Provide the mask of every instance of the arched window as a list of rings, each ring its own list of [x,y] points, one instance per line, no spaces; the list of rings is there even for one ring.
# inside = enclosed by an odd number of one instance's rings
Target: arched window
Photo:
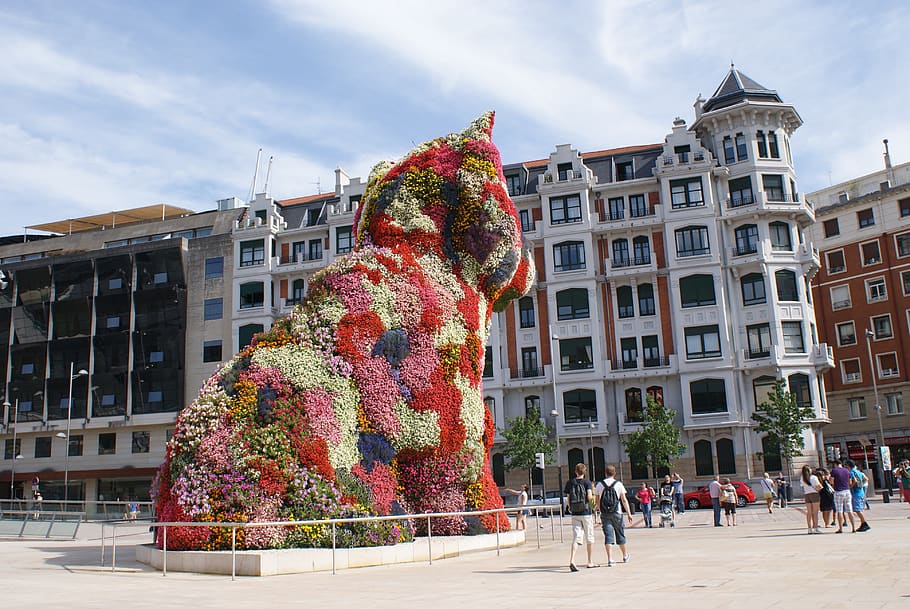
[[[792,251],[792,241],[790,227],[787,223],[781,222],[773,222],[769,224],[772,249],[776,251]]]
[[[569,478],[574,477],[575,466],[579,463],[585,463],[584,452],[581,448],[573,448],[568,451],[567,456],[569,468]]]
[[[655,315],[655,303],[653,285],[649,283],[638,285],[637,291],[638,295],[639,311],[639,316],[648,316]]]
[[[759,238],[758,227],[754,224],[746,224],[735,229],[736,248],[735,253],[739,256],[757,253],[758,248]]]
[[[756,410],[760,410],[760,406],[768,401],[770,393],[774,388],[776,378],[767,375],[758,377],[753,382],[754,405]]]
[[[300,303],[304,298],[306,294],[306,284],[304,279],[295,279],[292,284],[291,301],[294,303]]]
[[[713,276],[709,274],[697,274],[681,278],[679,282],[681,305],[684,308],[712,305],[716,304],[715,289],[715,280]]]
[[[638,236],[633,239],[633,260],[635,265],[645,265],[650,264],[651,260],[650,249],[650,243],[648,237],[642,236]]]
[[[766,293],[763,275],[759,273],[751,273],[741,277],[741,289],[744,306],[766,303]]]
[[[716,441],[716,449],[718,468],[718,474],[723,475],[736,473],[736,467],[734,451],[734,444],[731,439],[721,438]]]
[[[765,472],[781,471],[783,469],[782,464],[782,458],[780,452],[779,444],[769,436],[765,435],[762,439],[762,450],[763,464]]]
[[[723,379],[710,378],[693,381],[690,385],[691,408],[693,414],[705,414],[726,412],[727,408],[725,388],[725,384]]]
[[[642,400],[642,394],[640,388],[630,388],[625,390],[626,418],[626,422],[631,423],[644,421],[644,414]]]
[[[537,416],[542,416],[543,414],[540,410],[540,400],[539,396],[533,395],[529,396],[526,396],[524,400],[525,408],[525,413],[526,417]],[[533,415],[534,411],[538,414]]]
[[[492,470],[494,481],[498,486],[505,486],[505,466],[504,455],[501,453],[494,453],[491,458],[492,464]]]
[[[628,240],[624,239],[617,239],[612,242],[612,268],[619,268],[629,266],[630,262]]]
[[[616,291],[618,311],[618,318],[627,318],[634,317],[635,313],[633,299],[633,292],[631,286],[620,286]]]
[[[576,423],[592,421],[597,421],[597,412],[596,395],[595,391],[587,389],[577,389],[564,392],[563,397],[565,423]]]
[[[661,386],[649,386],[646,391],[647,397],[652,399],[659,404],[663,405],[663,390]]]
[[[484,404],[489,411],[494,421],[496,421],[496,403],[495,398],[491,397],[492,396],[488,396],[483,399]]]
[[[534,328],[536,323],[533,299],[526,296],[519,299],[518,303],[520,322],[520,328]]]
[[[593,456],[591,446],[586,451],[588,458],[587,464],[589,472],[588,477],[594,480],[601,480],[605,478],[605,456],[603,448],[599,446],[593,446]]]
[[[558,272],[565,271],[585,269],[586,265],[584,243],[580,241],[568,241],[553,245],[554,263],[554,271]]]
[[[570,288],[556,293],[557,319],[561,321],[586,318],[590,317],[589,308],[588,290],[583,288]]]
[[[709,476],[714,474],[712,447],[711,442],[707,440],[699,440],[694,443],[695,465],[697,476]]]
[[[778,300],[785,301],[795,302],[799,300],[798,295],[798,291],[795,273],[789,270],[780,270],[775,273],[775,279],[777,288]]]
[[[797,404],[801,407],[812,407],[809,377],[801,372],[788,377],[789,390],[796,400]]]

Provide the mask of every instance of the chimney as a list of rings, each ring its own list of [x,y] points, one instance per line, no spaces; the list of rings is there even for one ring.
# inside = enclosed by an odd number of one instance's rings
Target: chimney
[[[888,181],[889,185],[894,185],[894,175],[893,170],[888,144],[888,138],[883,139],[884,149],[884,159],[886,174]]]
[[[336,196],[341,196],[344,187],[350,183],[350,178],[346,172],[341,168],[339,167],[335,169],[335,192]]]

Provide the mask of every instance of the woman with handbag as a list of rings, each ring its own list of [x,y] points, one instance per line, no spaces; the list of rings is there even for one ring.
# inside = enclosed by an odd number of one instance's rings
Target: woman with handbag
[[[806,518],[808,534],[820,534],[821,532],[818,526],[818,518],[820,502],[820,492],[822,485],[817,476],[813,474],[812,469],[809,465],[804,465],[801,469],[800,483],[804,495],[804,499],[806,507]]]
[[[833,526],[834,522],[833,513],[834,515],[834,489],[830,482],[828,470],[824,468],[817,468],[815,473],[821,485],[819,492],[820,498],[820,503],[819,507],[825,527]]]
[[[725,516],[727,526],[736,526],[736,516],[737,494],[735,486],[731,484],[730,478],[724,478],[720,491],[720,497]]]

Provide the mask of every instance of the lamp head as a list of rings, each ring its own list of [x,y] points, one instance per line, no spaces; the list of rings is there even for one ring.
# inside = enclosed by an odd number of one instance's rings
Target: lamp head
[[[865,335],[867,338],[871,338],[874,337],[874,333],[872,330],[868,329],[865,330]]]
[[[66,434],[63,432],[58,432],[58,433],[54,435],[58,438],[64,439],[66,438]]]

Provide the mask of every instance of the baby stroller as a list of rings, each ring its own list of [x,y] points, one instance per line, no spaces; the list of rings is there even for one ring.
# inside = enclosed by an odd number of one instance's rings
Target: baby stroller
[[[675,527],[675,517],[673,507],[672,489],[667,493],[663,487],[658,498],[659,508],[659,521],[658,525],[661,529],[666,525],[670,527]]]

